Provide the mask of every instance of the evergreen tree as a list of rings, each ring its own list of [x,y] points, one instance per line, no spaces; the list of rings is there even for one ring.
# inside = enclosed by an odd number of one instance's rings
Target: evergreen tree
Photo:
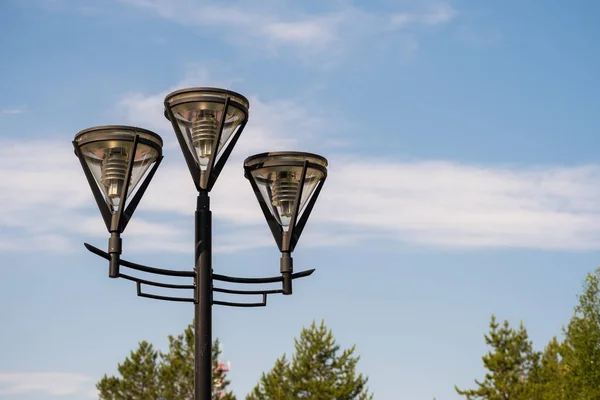
[[[194,400],[194,333],[193,326],[189,325],[182,334],[175,337],[169,335],[169,351],[166,353],[161,353],[161,364],[159,370],[160,380],[162,387],[164,399],[169,400]],[[230,392],[226,390],[230,383],[226,378],[226,371],[222,368],[218,361],[221,354],[219,342],[217,338],[212,347],[213,384],[212,399],[235,400],[235,396]]]
[[[583,287],[583,292],[579,297],[579,304],[575,307],[575,311],[565,331],[565,337],[561,353],[564,366],[565,378],[565,394],[567,399],[590,400],[600,399],[600,268],[593,273],[588,274]]]
[[[277,359],[272,370],[267,373],[263,373],[258,384],[246,398],[248,400],[294,400],[292,396],[293,391],[289,377],[289,363],[284,354],[281,358]]]
[[[295,339],[295,353],[290,365],[284,357],[278,359],[273,369],[268,374],[263,374],[259,383],[245,399],[250,400],[267,400],[309,399],[320,400],[365,400],[374,398],[366,386],[368,379],[361,374],[356,374],[356,366],[359,360],[359,356],[354,356],[354,346],[339,353],[340,347],[336,343],[331,331],[327,329],[323,321],[319,327],[313,322],[310,328],[303,328],[299,338]]]
[[[564,394],[564,380],[563,367],[560,353],[562,346],[555,336],[545,348],[540,360],[534,367],[527,382],[528,386],[528,392],[529,398],[537,400],[561,400],[565,399]]]
[[[122,364],[118,364],[118,371],[121,376],[121,378],[104,376],[97,384],[100,400],[159,400],[159,385],[156,360],[158,355],[151,344],[143,340],[135,352],[132,351]]]
[[[486,344],[492,348],[482,359],[485,367],[488,371],[482,383],[475,379],[478,389],[465,390],[455,389],[459,395],[465,396],[467,400],[529,400],[528,376],[536,370],[540,355],[533,351],[532,344],[522,323],[518,329],[511,328],[507,320],[501,327],[494,316],[492,316],[490,324],[490,332],[485,335]]]
[[[164,353],[155,351],[151,345],[144,341],[139,344],[139,348],[128,357],[118,367],[119,377],[109,377],[105,375],[97,384],[101,400],[194,400],[194,331],[192,325],[188,325],[183,334],[174,337],[169,335],[169,351]],[[213,385],[212,400],[236,400],[235,396],[226,389],[230,383],[226,378],[227,371],[222,368],[218,362],[221,352],[217,339],[212,347]]]
[[[190,325],[184,331],[184,333],[175,337],[169,334],[169,352],[160,354],[162,362],[159,369],[160,379],[162,383],[162,392],[165,399],[171,399],[194,400],[194,331]],[[216,360],[213,359],[213,367]]]

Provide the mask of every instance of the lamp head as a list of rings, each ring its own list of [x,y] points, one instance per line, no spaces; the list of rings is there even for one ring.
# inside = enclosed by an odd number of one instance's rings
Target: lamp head
[[[165,97],[165,117],[171,121],[178,140],[191,173],[198,190],[206,190],[210,191],[244,127],[248,119],[249,102],[244,96],[228,90],[213,88],[192,88],[175,91]]]
[[[151,179],[146,173],[152,165],[157,163],[162,157],[162,140],[160,136],[148,130],[136,127],[111,125],[94,127],[80,131],[75,137],[73,143],[77,157],[79,158],[91,188],[97,200],[103,214],[116,214],[119,209],[124,207],[126,202],[130,199],[144,177]],[[115,230],[113,226],[110,230]]]
[[[249,180],[281,251],[292,251],[315,203],[327,175],[327,167],[328,163],[325,158],[315,154],[298,152],[273,152],[258,154],[248,158],[244,161],[245,176]]]

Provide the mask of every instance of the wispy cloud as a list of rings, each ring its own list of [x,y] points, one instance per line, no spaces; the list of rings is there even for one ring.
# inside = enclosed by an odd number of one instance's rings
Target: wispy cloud
[[[458,14],[457,10],[448,3],[437,3],[429,4],[425,3],[425,6],[416,11],[405,11],[393,13],[389,20],[394,28],[405,28],[410,25],[414,25],[418,24],[423,25],[437,25],[449,22],[455,18]]]
[[[600,249],[600,165],[562,166],[494,166],[462,164],[451,160],[382,160],[329,149],[325,151],[330,161],[329,177],[310,222],[303,245],[351,245],[359,240],[376,237],[411,245],[457,248],[482,248],[497,247],[572,250]],[[67,251],[79,241],[82,234],[103,238],[106,234],[83,175],[68,143],[50,141],[34,143],[17,139],[0,144],[0,219],[3,233],[0,237],[0,249],[24,250],[32,243],[48,251]],[[264,102],[257,96],[251,96],[250,121],[213,193],[213,215],[227,227],[220,235],[218,251],[236,251],[255,246],[272,246],[272,240],[252,192],[241,171],[243,157],[262,151],[296,149],[299,145],[294,138],[302,138],[303,147],[311,142],[310,130],[317,132],[313,142],[319,142],[324,124],[307,109],[292,100],[283,99]],[[162,133],[166,143],[166,158],[144,198],[125,235],[132,250],[187,252],[188,220],[196,197],[170,127],[162,115],[163,92],[155,95],[129,94],[121,101],[121,110],[131,123],[145,121]],[[45,149],[44,153],[30,153],[32,147]]]
[[[70,144],[53,141],[0,141],[0,251],[29,251],[33,249],[52,252],[68,252],[80,247],[74,236],[89,235],[102,238],[106,233],[83,174]],[[147,229],[153,224],[142,217],[130,223],[133,236],[149,244],[161,242],[160,235],[166,235],[164,242],[176,244],[185,234],[180,230],[166,226],[159,229]],[[44,149],[43,153],[31,153],[31,147]]]
[[[466,165],[450,161],[388,162],[375,159],[363,160],[360,164],[344,156],[331,169],[330,185],[314,219],[372,233],[405,243],[440,247],[498,247],[552,249],[600,249],[600,207],[596,200],[600,194],[600,166],[592,165],[571,167],[555,166],[488,167],[480,165]]]
[[[305,46],[318,46],[320,49],[330,43],[335,37],[334,33],[330,27],[336,22],[336,15],[331,18],[322,18],[319,20],[310,20],[287,22],[273,22],[264,27],[263,31],[266,35],[274,40],[285,42],[290,42]]]
[[[184,0],[119,0],[122,2],[138,8],[148,10],[163,18],[182,24],[208,28],[218,27],[227,29],[219,33],[227,36],[231,39],[241,40],[238,34],[241,30],[255,42],[257,38],[266,40],[266,46],[281,44],[316,50],[321,49],[337,37],[339,27],[350,15],[346,10],[325,15],[307,15],[263,6],[259,7],[250,2],[240,2],[222,3],[209,1],[199,2]]]
[[[123,3],[139,10],[145,10],[157,16],[181,24],[201,29],[219,29],[219,37],[247,48],[259,47],[263,54],[278,55],[284,54],[323,66],[330,65],[339,56],[352,48],[363,45],[372,45],[373,40],[395,40],[389,36],[388,28],[390,15],[341,3],[338,8],[322,13],[307,12],[286,2],[263,3],[259,9],[254,2],[238,1],[224,3],[213,1],[198,2],[187,0],[118,0]],[[452,20],[456,15],[456,10],[446,3],[434,3],[410,12],[395,12],[391,18],[392,24],[395,28],[402,28],[409,24],[438,25]],[[412,39],[404,49],[410,53],[418,48]],[[407,39],[400,36],[398,42],[401,48]]]
[[[330,176],[311,220],[310,235],[318,235],[322,238],[337,237],[343,245],[346,240],[353,244],[358,238],[376,236],[403,243],[447,247],[514,247],[546,249],[600,249],[600,207],[596,201],[600,196],[600,167],[595,165],[572,167],[489,167],[442,161],[400,162],[363,159],[359,164],[349,155],[334,155],[330,157]],[[73,234],[100,236],[106,235],[85,181],[76,163],[61,163],[67,154],[53,143],[42,143],[46,148],[55,150],[45,164],[47,171],[10,171],[5,164],[23,165],[34,160],[21,157],[14,151],[1,153],[0,174],[0,206],[4,235],[0,237],[1,249],[24,250],[38,243],[44,251],[65,251],[74,243]],[[194,195],[188,172],[181,162],[160,170],[140,206],[146,213],[159,213],[170,222],[149,221],[139,216],[134,217],[125,236],[141,250],[186,252],[185,231],[172,223],[187,216],[193,208]],[[260,244],[271,245],[271,240],[253,195],[239,168],[232,166],[224,171],[213,196],[215,217],[231,226],[231,233],[224,233],[221,251],[233,251]],[[15,149],[20,145],[2,143]]]
[[[340,152],[340,148],[330,157],[330,176],[311,222],[314,234],[324,240],[333,237],[342,238],[338,244],[353,243],[361,237],[382,237],[405,243],[432,246],[467,247],[518,247],[552,249],[591,249],[600,247],[600,207],[596,200],[600,195],[600,166],[505,166],[465,165],[449,160],[412,161],[368,159]],[[230,162],[233,166],[225,169],[214,194],[215,215],[239,228],[235,237],[240,243],[248,236],[242,229],[261,229],[270,243],[264,222],[249,186],[240,171],[242,157],[256,152],[296,148],[295,137],[302,137],[303,146],[311,143],[311,136],[305,132],[315,131],[317,139],[322,137],[322,120],[300,105],[286,99],[265,103],[255,96],[251,100],[250,121]],[[148,195],[144,203],[147,209],[186,215],[193,206],[190,189],[188,171],[181,164],[169,166],[165,174],[157,175],[155,185],[164,189]],[[127,100],[125,110],[139,110],[136,104],[148,105],[149,99],[156,103],[151,109],[157,114],[161,106],[157,98],[137,95],[136,100]],[[151,116],[136,111],[130,114],[151,121]]]
[[[83,374],[71,373],[24,373],[0,372],[0,396],[13,395],[21,395],[32,394],[50,396],[56,396],[77,395],[83,398],[97,398],[97,392],[94,387],[94,379]]]
[[[41,251],[67,252],[80,248],[81,235],[104,238],[106,233],[89,188],[69,141],[0,141],[0,247],[1,251],[25,251],[35,248]],[[163,100],[168,91],[178,88],[203,84],[209,78],[205,72],[197,71],[173,87],[160,93],[148,95],[131,93],[124,96],[118,105],[125,123],[144,126],[161,134],[165,140],[165,153],[168,159],[163,164],[143,200],[140,209],[127,228],[127,242],[137,250],[188,252],[186,227],[185,220],[177,225],[172,213],[187,217],[189,213],[180,211],[194,209],[195,194],[189,173],[181,161],[181,156],[169,122],[163,117]],[[239,170],[229,166],[233,164],[240,166],[244,156],[265,151],[295,149],[295,140],[284,137],[283,132],[295,132],[297,137],[310,138],[318,119],[292,100],[274,100],[266,103],[250,95],[252,121],[237,145],[223,176],[237,177]],[[227,195],[221,201],[215,202],[217,210],[225,210],[232,217],[237,216],[243,221],[247,219],[247,204],[241,204]],[[224,240],[216,251],[234,251],[251,246],[250,242]],[[164,225],[144,217],[143,209],[166,214],[171,222]],[[31,153],[31,147],[44,149],[44,153]],[[219,85],[230,86],[231,82],[216,80]],[[230,179],[224,178],[220,187],[225,188]],[[246,196],[250,205],[256,200]],[[267,244],[263,237],[257,242]],[[247,182],[242,182],[243,187],[249,186]],[[261,220],[253,217],[254,223]],[[235,185],[241,184],[235,178]]]
[[[213,40],[223,41],[253,55],[259,53],[261,57],[290,58],[301,61],[303,65],[324,69],[338,66],[352,52],[368,49],[373,50],[373,43],[378,43],[374,50],[379,51],[392,44],[395,51],[411,55],[419,48],[418,31],[411,28],[441,25],[452,21],[458,14],[456,9],[447,1],[439,1],[407,2],[399,2],[390,10],[382,10],[371,7],[362,7],[346,2],[328,2],[326,11],[309,10],[303,2],[262,2],[258,8],[255,1],[239,0],[224,2],[216,0],[115,0],[121,7],[105,7],[104,3],[96,2],[82,6],[76,0],[42,0],[48,3],[47,9],[110,18],[133,16],[137,19],[142,17],[159,18],[187,27],[190,35],[208,36]]]
[[[401,243],[439,247],[477,248],[502,247],[548,249],[600,249],[600,208],[596,200],[600,195],[600,166],[492,167],[465,165],[451,161],[387,162],[376,159],[363,159],[358,164],[351,155],[332,155],[328,181],[311,219],[310,234],[331,245],[350,245],[361,238],[378,237]],[[229,242],[243,247],[248,237],[271,246],[265,223],[248,184],[237,167],[224,171],[214,195],[214,215],[232,226]],[[154,193],[145,200],[144,207],[156,211],[168,211],[178,215],[187,215],[192,206],[188,173],[184,167],[174,167],[154,183],[165,194]],[[168,200],[187,197],[190,201]],[[340,239],[335,243],[330,243],[331,238]]]
[[[5,109],[0,109],[0,116],[11,115],[17,115],[22,114],[26,112],[26,109],[24,108],[3,108]]]
[[[269,101],[263,101],[259,97],[250,95],[250,117],[252,122],[247,126],[232,155],[234,162],[241,161],[240,157],[253,153],[289,149],[294,147],[296,143],[295,137],[302,137],[304,141],[312,139],[327,143],[322,137],[324,123],[321,114],[309,111],[294,99],[276,99]],[[128,93],[123,96],[114,112],[119,114],[125,122],[133,125],[142,126],[168,137],[173,137],[172,125],[164,116],[164,98],[169,92],[184,87],[206,86],[206,82],[211,82],[210,86],[215,86],[228,89],[233,88],[233,80],[223,79],[211,75],[207,70],[200,68],[195,68],[186,77],[168,89],[155,94],[137,93]],[[167,150],[174,149],[179,152],[176,140],[169,140],[164,144]],[[338,140],[335,135],[329,134],[332,141]]]
[[[493,27],[479,28],[464,26],[457,30],[458,37],[466,44],[479,48],[489,47],[497,44],[503,41],[503,36],[501,31]]]

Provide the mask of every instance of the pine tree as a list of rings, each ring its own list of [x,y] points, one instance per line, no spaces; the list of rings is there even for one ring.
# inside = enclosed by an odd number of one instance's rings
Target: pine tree
[[[562,345],[555,336],[547,345],[544,350],[539,361],[534,367],[531,372],[530,377],[527,382],[528,398],[539,400],[561,400],[565,399],[564,388],[564,378],[563,367],[560,353]]]
[[[354,356],[354,346],[339,353],[340,347],[336,343],[332,333],[322,321],[319,327],[313,322],[311,326],[302,330],[299,338],[295,339],[295,353],[290,365],[287,361],[285,356],[278,360],[270,372],[262,375],[260,382],[246,398],[248,400],[286,400],[291,399],[336,400],[365,400],[374,398],[366,386],[368,379],[361,374],[356,374],[356,366],[359,360],[359,356]]]
[[[181,335],[175,336],[169,335],[169,351],[165,353],[161,353],[161,364],[159,368],[160,379],[162,384],[162,392],[165,399],[172,400],[178,399],[185,400],[194,400],[194,332],[191,326],[188,326]],[[212,361],[214,366],[215,360]]]
[[[156,360],[158,355],[151,344],[143,340],[136,351],[130,353],[130,356],[125,359],[123,363],[118,365],[118,371],[121,376],[121,378],[104,376],[97,384],[100,400],[159,400],[159,385]]]
[[[540,355],[533,351],[532,344],[522,323],[518,329],[511,328],[507,320],[501,327],[497,322],[495,316],[491,317],[489,333],[485,335],[486,344],[492,348],[482,359],[485,367],[488,371],[482,383],[475,379],[478,389],[465,390],[455,389],[459,395],[465,396],[467,400],[529,400],[528,393],[528,382],[530,374],[536,370]]]
[[[600,267],[595,272],[588,274],[584,283],[583,292],[579,297],[579,304],[575,307],[575,311],[565,331],[565,337],[561,353],[563,360],[565,375],[565,394],[567,399],[590,400],[600,399]]]
[[[109,377],[105,376],[96,384],[100,394],[100,400],[194,400],[194,333],[193,326],[189,325],[182,334],[175,337],[169,336],[169,352],[156,352],[151,345],[144,341],[140,343],[138,350],[125,359],[123,363],[118,366],[119,377]],[[236,400],[235,396],[227,389],[230,383],[226,377],[227,371],[222,368],[218,362],[221,352],[218,339],[213,343],[212,353],[213,375],[213,385],[212,400]]]
[[[267,373],[263,373],[258,384],[246,398],[248,400],[293,400],[291,384],[289,378],[289,364],[285,354],[282,357],[277,359],[272,370]]]

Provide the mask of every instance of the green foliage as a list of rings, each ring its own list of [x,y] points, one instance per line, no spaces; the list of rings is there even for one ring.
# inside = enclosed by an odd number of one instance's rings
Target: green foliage
[[[374,396],[368,392],[366,377],[355,372],[359,357],[354,355],[355,347],[340,352],[340,347],[336,343],[331,331],[326,328],[323,321],[319,327],[313,322],[310,328],[304,328],[295,343],[295,354],[290,364],[285,355],[277,360],[272,370],[262,374],[259,383],[246,398],[250,400],[291,400],[304,399],[327,400],[371,400]],[[123,363],[118,365],[119,376],[104,376],[97,384],[101,400],[193,400],[194,378],[194,331],[190,324],[180,336],[169,336],[169,347],[166,353],[158,352],[147,342],[141,342],[137,350],[130,353]],[[218,339],[213,345],[213,400],[235,400],[235,396],[226,389],[230,383],[227,379],[226,372],[217,361],[220,355]]]
[[[141,341],[136,352],[132,351],[122,364],[118,364],[118,371],[122,378],[104,376],[97,385],[100,395],[100,400],[133,400],[137,399],[154,400],[159,400],[158,391],[159,384],[157,370],[157,354],[152,345],[145,341]]]
[[[272,370],[267,373],[263,373],[258,384],[245,400],[282,400],[303,399],[326,400],[365,400],[374,398],[366,386],[368,379],[361,374],[356,374],[356,366],[359,360],[359,356],[354,356],[355,346],[340,352],[340,347],[336,343],[331,331],[327,329],[323,321],[318,327],[314,322],[311,326],[302,330],[299,338],[295,339],[295,353],[290,364],[284,356],[277,360]]]
[[[138,349],[127,357],[123,363],[118,366],[119,377],[109,377],[105,375],[97,384],[100,395],[100,400],[194,400],[194,333],[192,325],[185,329],[184,333],[175,337],[169,335],[169,351],[165,353],[155,351],[151,345],[144,341],[140,343]],[[226,372],[219,367],[218,360],[220,352],[218,339],[214,344],[212,353],[213,373],[213,399],[235,400],[235,396],[226,389],[230,382],[226,379]]]
[[[555,337],[546,346],[543,352],[535,352],[522,324],[518,330],[510,328],[507,321],[501,328],[492,315],[489,334],[485,336],[486,342],[493,349],[482,358],[488,372],[483,382],[475,381],[478,387],[472,390],[455,390],[469,400],[596,400],[600,399],[600,267],[595,272],[588,274],[583,286],[583,291],[579,298],[579,304],[575,307],[574,314],[564,332],[564,339],[562,343]]]
[[[475,379],[476,389],[462,390],[456,387],[457,393],[469,400],[600,400],[600,268],[587,276],[572,317],[564,331],[564,339],[561,343],[555,336],[540,353],[535,351],[524,326],[512,328],[506,320],[501,326],[492,315],[489,332],[485,336],[486,344],[492,349],[481,358],[487,371],[482,382]],[[295,342],[295,352],[291,362],[283,355],[269,372],[265,373],[245,400],[292,400],[303,399],[326,400],[370,400],[374,397],[368,390],[366,377],[355,372],[359,357],[354,355],[355,347],[341,351],[334,338],[322,321],[319,327],[313,322],[309,328],[304,328]],[[101,400],[193,400],[194,336],[192,326],[188,326],[182,335],[169,337],[169,348],[167,353],[157,352],[150,343],[143,341],[118,367],[118,377],[105,375],[97,384]],[[226,378],[226,371],[221,369],[217,361],[221,353],[217,340],[213,348],[213,399],[235,400],[235,396],[226,389],[230,383]]]
[[[525,327],[521,324],[518,329],[511,328],[507,320],[501,327],[497,322],[495,316],[492,316],[490,324],[490,332],[485,335],[486,344],[492,348],[482,359],[485,367],[488,371],[485,376],[483,382],[475,381],[478,387],[470,390],[462,390],[455,388],[458,394],[464,396],[469,400],[481,399],[486,400],[529,400],[528,394],[527,379],[531,372],[535,370],[540,355],[534,352]]]
[[[583,292],[579,297],[579,303],[576,307],[574,314],[565,330],[565,336],[561,353],[565,376],[565,398],[573,398],[584,400],[600,399],[600,268],[594,273],[589,273],[583,287]]]
[[[165,399],[194,399],[194,331],[190,325],[185,330],[183,334],[176,337],[169,335],[169,352],[162,354],[162,363],[160,367],[160,380],[162,383],[162,393]],[[213,357],[213,368],[216,360]],[[217,347],[217,342],[214,347]]]
[[[531,399],[542,400],[560,400],[564,399],[564,377],[561,357],[560,353],[562,345],[555,336],[545,348],[534,368],[528,380],[528,392]]]
[[[263,373],[258,384],[246,398],[248,400],[293,400],[292,394],[293,392],[292,386],[289,377],[289,370],[290,366],[285,354],[281,358],[277,359],[272,370],[267,373]]]

